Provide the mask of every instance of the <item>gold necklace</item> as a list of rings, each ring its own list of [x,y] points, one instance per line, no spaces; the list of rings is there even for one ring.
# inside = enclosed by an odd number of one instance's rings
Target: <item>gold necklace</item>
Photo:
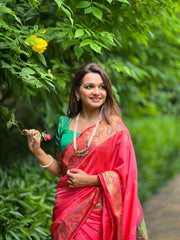
[[[91,136],[88,142],[88,144],[86,148],[80,151],[77,151],[76,138],[77,124],[80,114],[81,113],[79,113],[76,118],[74,130],[74,151],[76,152],[77,156],[85,156],[88,152],[89,147],[91,143],[93,137],[95,133],[97,128],[100,121],[100,118],[101,114],[99,114],[99,117],[93,131]]]

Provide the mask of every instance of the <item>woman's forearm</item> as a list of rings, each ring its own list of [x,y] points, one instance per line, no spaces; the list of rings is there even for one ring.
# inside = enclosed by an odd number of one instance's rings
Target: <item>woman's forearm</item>
[[[50,166],[45,168],[47,169],[47,170],[56,176],[60,178],[61,176],[62,178],[62,171],[59,161],[57,161],[57,160],[53,158],[53,161],[51,165],[50,162],[51,164],[51,157],[45,153],[43,149],[40,148],[40,149],[35,152],[33,152],[33,153],[38,160],[40,164],[40,165],[45,166],[49,165],[50,164]]]
[[[89,186],[101,186],[101,183],[99,179],[98,175],[89,175]]]

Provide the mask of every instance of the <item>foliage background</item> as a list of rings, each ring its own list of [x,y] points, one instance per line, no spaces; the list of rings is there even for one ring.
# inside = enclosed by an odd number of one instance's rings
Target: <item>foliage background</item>
[[[115,96],[122,111],[122,116],[131,133],[136,153],[139,173],[139,185],[140,197],[142,201],[146,199],[163,184],[166,179],[173,176],[179,169],[179,139],[180,87],[179,83],[180,79],[180,37],[179,22],[180,2],[171,0],[163,1],[151,0],[106,0],[86,1],[76,0],[72,1],[62,0],[2,0],[0,4],[0,105],[1,109],[0,128],[1,192],[0,239],[49,239],[49,229],[57,179],[40,169],[37,162],[29,154],[24,136],[19,135],[21,128],[36,128],[42,131],[46,130],[53,135],[58,118],[61,114],[66,114],[71,83],[76,70],[84,63],[94,61],[104,67],[111,77]],[[43,143],[43,148],[53,155],[53,140],[48,144]]]

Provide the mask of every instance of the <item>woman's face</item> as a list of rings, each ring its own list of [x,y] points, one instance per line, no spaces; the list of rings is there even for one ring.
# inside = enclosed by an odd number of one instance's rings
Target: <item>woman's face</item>
[[[79,96],[81,100],[82,105],[82,109],[83,108],[91,110],[96,109],[101,107],[106,100],[107,93],[105,87],[105,86],[101,77],[100,74],[96,73],[87,73],[84,77],[81,85],[79,89],[76,93],[76,96]]]

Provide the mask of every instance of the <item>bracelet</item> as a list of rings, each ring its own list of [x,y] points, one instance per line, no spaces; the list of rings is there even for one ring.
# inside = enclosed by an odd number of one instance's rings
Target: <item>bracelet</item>
[[[51,160],[49,164],[45,165],[42,165],[40,164],[41,167],[46,168],[52,165],[53,161],[53,159],[51,155],[47,155],[49,156]]]

